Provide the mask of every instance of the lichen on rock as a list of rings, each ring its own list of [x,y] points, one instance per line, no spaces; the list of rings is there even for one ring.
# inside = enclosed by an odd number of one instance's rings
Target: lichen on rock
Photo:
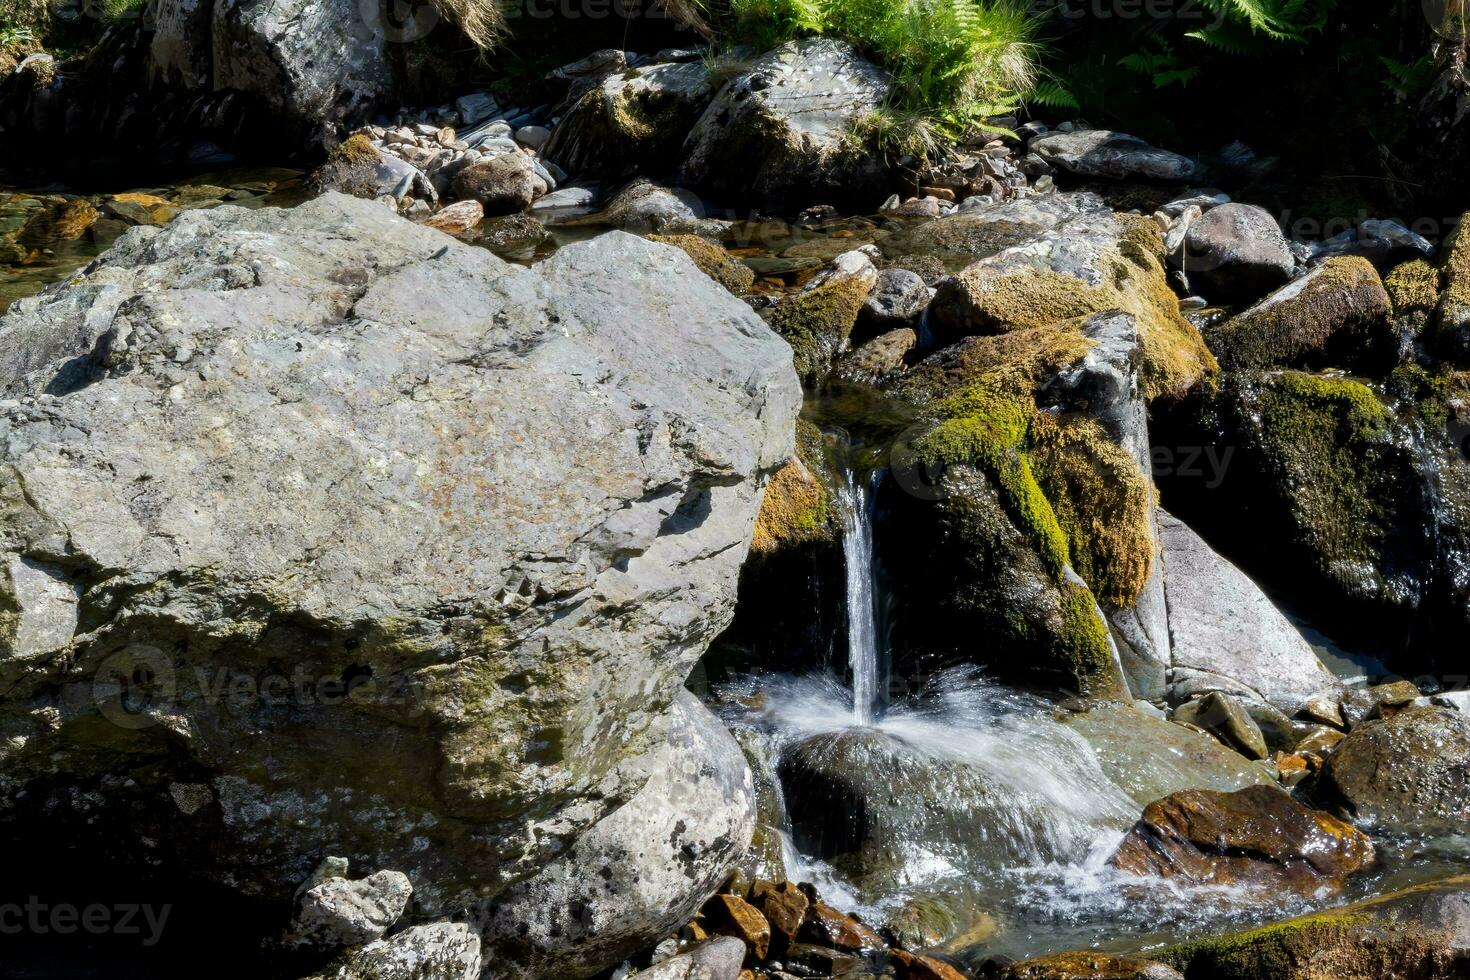
[[[656,235],[649,235],[649,240],[674,246],[684,251],[701,271],[737,296],[744,295],[754,283],[754,273],[745,265],[732,257],[723,247],[696,235]]]

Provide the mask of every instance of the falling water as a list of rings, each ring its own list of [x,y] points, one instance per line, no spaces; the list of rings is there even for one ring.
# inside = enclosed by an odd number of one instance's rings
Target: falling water
[[[844,525],[844,547],[849,658],[852,680],[853,710],[854,723],[860,726],[871,725],[875,718],[879,669],[876,600],[874,585],[872,492],[867,477],[848,469],[841,495]]]

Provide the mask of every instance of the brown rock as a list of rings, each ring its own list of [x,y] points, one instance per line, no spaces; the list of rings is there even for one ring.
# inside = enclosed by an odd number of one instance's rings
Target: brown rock
[[[1140,875],[1176,876],[1199,882],[1223,884],[1241,883],[1310,894],[1324,888],[1337,889],[1347,876],[1374,863],[1374,846],[1366,834],[1326,813],[1305,808],[1274,786],[1257,786],[1231,793],[1197,790],[1184,791],[1150,804],[1109,861],[1114,867]]]
[[[1161,963],[1088,951],[1057,954],[1030,959],[1010,966],[1000,975],[1006,980],[1183,980],[1182,976],[1173,968]]]
[[[55,238],[68,241],[80,238],[101,216],[101,212],[85,199],[76,199],[65,202],[57,208],[54,225]]]
[[[785,955],[785,961],[788,965],[799,966],[816,976],[831,977],[845,976],[857,970],[863,964],[859,957],[823,946],[803,943],[792,945]]]
[[[887,944],[875,931],[857,920],[820,901],[813,901],[809,909],[800,936],[806,942],[852,952],[884,949]]]
[[[775,883],[767,880],[756,880],[750,891],[750,902],[760,910],[769,922],[774,936],[778,936],[788,944],[796,941],[810,903],[808,897],[792,882]]]
[[[921,196],[937,198],[942,201],[953,203],[956,196],[954,190],[948,187],[930,186],[920,187]]]
[[[709,927],[717,934],[733,936],[745,942],[751,959],[758,962],[764,960],[769,953],[771,938],[771,926],[760,911],[738,896],[727,894],[714,896],[705,906],[703,912]]]
[[[1307,700],[1299,713],[1300,717],[1326,725],[1341,729],[1345,724],[1338,701],[1334,698],[1324,695],[1315,695]]]
[[[859,383],[873,384],[886,377],[903,369],[906,358],[917,342],[917,336],[914,330],[905,327],[886,332],[841,357],[835,365],[835,371],[840,378]]]
[[[965,974],[949,964],[931,957],[895,950],[890,956],[890,962],[895,968],[899,980],[966,980]]]
[[[1410,681],[1405,680],[1351,691],[1341,699],[1342,716],[1350,729],[1374,718],[1392,716],[1392,709],[1406,706],[1422,696],[1419,688]]]
[[[1275,761],[1277,766],[1280,782],[1284,785],[1290,787],[1296,786],[1310,775],[1315,767],[1311,757],[1299,754],[1278,753]]]
[[[429,216],[420,223],[456,236],[465,234],[476,226],[484,217],[484,209],[478,200],[470,199],[454,203]]]
[[[545,185],[535,174],[530,160],[523,153],[506,153],[465,167],[455,175],[451,188],[452,196],[461,199],[474,199],[483,203],[485,214],[494,215],[517,213],[528,209]]]
[[[1242,705],[1233,697],[1223,692],[1212,692],[1180,706],[1174,711],[1173,720],[1180,723],[1194,725],[1208,732],[1250,759],[1262,760],[1268,758],[1268,748],[1261,730]]]
[[[1336,729],[1323,726],[1318,726],[1306,734],[1298,743],[1295,750],[1299,753],[1307,753],[1320,757],[1329,753],[1344,738],[1344,734]]]

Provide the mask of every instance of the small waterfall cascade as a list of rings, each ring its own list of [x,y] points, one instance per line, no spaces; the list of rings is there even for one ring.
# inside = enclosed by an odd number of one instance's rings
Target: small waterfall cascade
[[[871,726],[876,719],[880,666],[873,541],[873,481],[869,475],[848,468],[840,494],[844,528],[843,541],[846,576],[846,597],[849,661],[852,677],[853,719],[857,726]]]

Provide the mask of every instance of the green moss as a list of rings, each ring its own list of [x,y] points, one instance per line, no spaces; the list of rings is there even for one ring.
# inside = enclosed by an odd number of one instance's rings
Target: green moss
[[[984,274],[958,276],[953,281],[953,288],[963,291],[969,328],[989,332],[1007,332],[1047,326],[1061,321],[1113,309],[1112,299],[1105,290],[1094,287],[1075,277],[1047,270],[1032,270],[996,276]]]
[[[1072,675],[1078,690],[1086,696],[1113,698],[1125,695],[1114,667],[1109,628],[1099,614],[1093,594],[1085,585],[1064,582],[1062,598],[1062,627],[1058,635],[1057,652]]]
[[[766,487],[750,550],[757,556],[768,556],[784,549],[816,542],[836,540],[838,522],[837,513],[832,501],[831,475],[827,466],[821,431],[813,424],[801,418],[797,423],[797,456],[775,473]]]
[[[685,252],[694,262],[699,269],[735,295],[744,295],[754,283],[755,275],[748,267],[734,259],[720,246],[694,235],[650,235],[649,240],[675,246]]]
[[[1099,261],[1100,280],[1095,283],[1049,269],[999,269],[993,265],[977,264],[945,282],[934,306],[940,325],[955,333],[993,333],[1042,327],[1110,310],[1120,310],[1135,317],[1142,354],[1141,378],[1147,398],[1179,398],[1199,383],[1213,378],[1219,367],[1198,332],[1179,312],[1178,299],[1168,285],[1164,269],[1155,252],[1126,227],[1115,250],[1104,254]]]
[[[1152,528],[1153,489],[1130,453],[1111,441],[1099,425],[1087,419],[1061,424],[1045,413],[1036,414],[1031,429],[1036,472],[1069,543],[1071,564],[1105,602],[1120,608],[1133,605],[1151,575],[1156,548]]]
[[[1052,576],[1060,578],[1067,564],[1068,543],[1055,514],[1032,471],[1030,461],[1023,449],[1034,407],[1026,400],[979,384],[935,404],[932,411],[938,424],[914,443],[915,458],[931,470],[960,463],[977,464],[998,487],[1009,517],[1014,521],[1041,556]]]
[[[378,152],[367,135],[362,133],[354,133],[332,150],[329,157],[332,161],[353,166],[365,165],[370,166],[376,165],[381,160]]]
[[[1207,977],[1211,980],[1257,980],[1261,978],[1288,978],[1302,976],[1298,971],[1330,951],[1355,944],[1357,935],[1371,918],[1357,911],[1328,911],[1235,934],[1191,942],[1166,949],[1156,957],[1193,977]]]
[[[1235,407],[1246,430],[1253,433],[1250,447],[1266,477],[1268,490],[1287,516],[1295,544],[1304,549],[1305,559],[1353,593],[1363,590],[1364,575],[1385,568],[1384,550],[1395,537],[1405,469],[1411,465],[1390,439],[1393,417],[1366,385],[1346,378],[1286,372],[1260,380]]]
[[[814,380],[826,371],[834,355],[846,343],[869,292],[868,282],[856,277],[844,277],[825,284],[809,292],[789,297],[778,304],[769,316],[769,325],[792,346],[797,373],[807,380]]]
[[[1439,307],[1442,328],[1451,331],[1458,331],[1470,323],[1470,223],[1462,220],[1457,226],[1442,252],[1441,278],[1443,285]]]
[[[1424,259],[1415,259],[1400,264],[1390,271],[1384,280],[1384,285],[1396,313],[1425,312],[1433,310],[1439,300],[1440,272]]]

